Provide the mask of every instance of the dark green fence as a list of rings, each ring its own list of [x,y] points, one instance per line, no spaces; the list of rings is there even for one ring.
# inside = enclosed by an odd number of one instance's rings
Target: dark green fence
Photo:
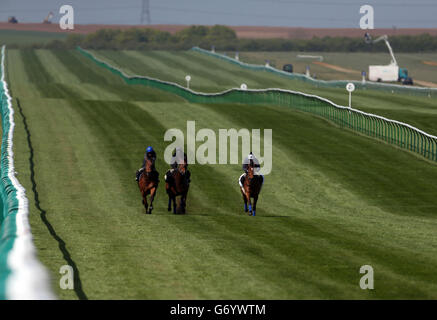
[[[199,93],[175,83],[168,82],[144,76],[129,76],[119,69],[101,60],[82,48],[77,48],[81,53],[99,65],[120,76],[129,84],[141,84],[163,90],[180,96],[190,102],[197,103],[238,103],[279,105],[296,109],[314,114],[329,120],[343,128],[347,128],[371,137],[379,139],[419,154],[433,161],[437,161],[437,138],[407,124],[376,115],[363,112],[355,109],[337,105],[329,100],[313,95],[281,89],[268,89],[254,90],[232,89],[219,93]]]

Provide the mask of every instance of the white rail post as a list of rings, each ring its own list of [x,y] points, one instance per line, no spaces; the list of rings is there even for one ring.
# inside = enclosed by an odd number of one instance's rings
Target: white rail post
[[[190,79],[191,81],[191,76],[190,75],[186,75],[185,79],[187,83],[187,87],[189,90]]]
[[[310,68],[307,64],[306,69],[306,77],[310,78]]]
[[[346,89],[349,93],[349,110],[351,107],[352,92],[355,90],[355,85],[353,83],[349,83],[346,85]]]

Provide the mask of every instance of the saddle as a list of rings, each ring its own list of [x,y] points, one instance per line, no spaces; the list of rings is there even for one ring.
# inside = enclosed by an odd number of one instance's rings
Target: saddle
[[[142,168],[136,171],[136,181],[138,182],[140,179],[142,174],[146,174],[149,179],[152,180],[157,180],[155,181],[159,182],[159,173],[155,170],[154,170],[150,172],[145,172],[145,168]]]
[[[261,184],[262,185],[264,181],[264,179],[263,175],[254,175],[254,178],[252,179],[259,180]],[[240,185],[243,186],[244,184],[244,182],[247,176],[247,173],[243,174],[242,174],[240,178]]]
[[[175,173],[177,169],[171,168],[173,169],[169,169],[165,175],[165,182],[170,183],[170,184],[174,182],[174,173]],[[189,170],[186,170],[185,177],[187,183],[189,184],[191,180],[190,179],[191,174]]]

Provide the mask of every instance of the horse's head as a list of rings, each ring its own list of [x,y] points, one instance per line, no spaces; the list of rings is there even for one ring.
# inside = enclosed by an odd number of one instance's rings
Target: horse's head
[[[179,166],[177,167],[179,172],[183,175],[185,175],[186,171],[186,165],[184,162],[177,165]]]
[[[250,161],[247,168],[248,175],[249,179],[252,179],[254,175],[254,164],[253,160],[250,160]]]
[[[145,171],[147,172],[151,172],[152,170],[153,164],[152,160],[148,159],[147,158],[145,165]]]

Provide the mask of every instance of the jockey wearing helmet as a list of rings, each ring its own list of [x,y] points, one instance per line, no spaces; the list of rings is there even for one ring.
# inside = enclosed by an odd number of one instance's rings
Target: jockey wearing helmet
[[[183,149],[179,147],[176,147],[176,148],[172,155],[170,162],[171,169],[167,171],[166,175],[165,176],[165,181],[167,181],[168,182],[171,178],[173,174],[175,169],[177,169],[178,165],[178,164],[185,163],[187,181],[190,182],[190,177],[191,173],[188,169],[188,165],[187,156]]]
[[[245,158],[243,162],[242,169],[245,172],[240,176],[239,180],[239,184],[242,189],[243,187],[245,178],[248,172],[248,168],[251,161],[254,168],[254,173],[258,175],[262,178],[261,187],[262,187],[264,180],[264,176],[258,173],[260,169],[260,167],[259,160],[254,156],[252,152],[250,152],[250,154]]]
[[[174,169],[176,169],[179,163],[182,163],[182,160],[185,164],[187,168],[188,166],[187,156],[185,152],[183,152],[183,149],[179,147],[176,147],[175,151],[173,152],[172,157],[170,162],[170,166]]]
[[[156,157],[156,153],[153,148],[154,147],[148,146],[146,149],[144,156],[142,167],[137,171],[136,176],[136,181],[139,181],[139,178],[141,174],[145,169],[146,161],[148,160],[152,161],[152,172],[157,172],[155,166]]]
[[[145,153],[142,167],[144,168],[147,160],[151,160],[152,162],[153,169],[155,169],[156,153],[153,148],[154,147],[148,146]]]

